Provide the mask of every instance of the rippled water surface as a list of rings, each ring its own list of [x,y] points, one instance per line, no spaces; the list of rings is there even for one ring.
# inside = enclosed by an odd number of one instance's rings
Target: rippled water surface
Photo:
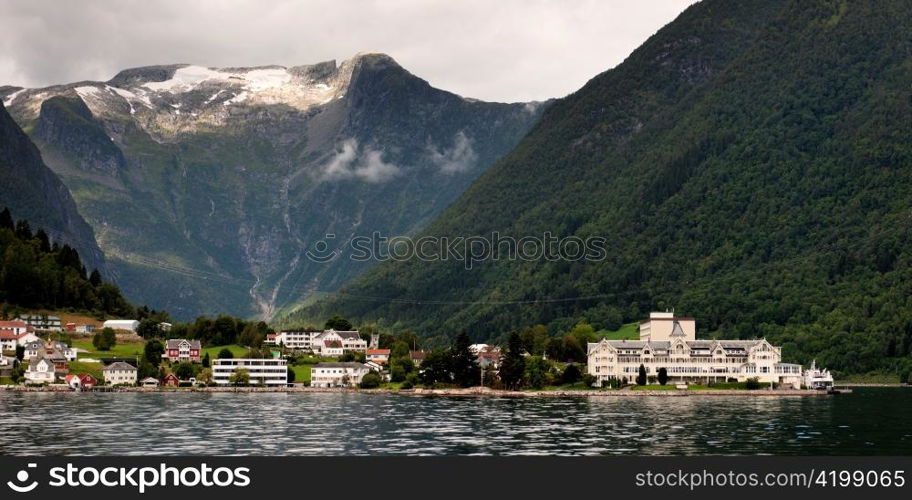
[[[826,397],[616,397],[521,399],[419,397],[387,395],[280,393],[0,393],[0,455],[145,455],[149,454],[252,455],[392,455],[415,454],[442,455],[487,454],[497,455],[728,454],[855,455],[912,455],[912,388],[863,388],[850,395]]]

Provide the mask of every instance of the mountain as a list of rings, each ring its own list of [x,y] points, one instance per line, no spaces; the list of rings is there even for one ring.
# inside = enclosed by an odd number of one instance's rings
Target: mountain
[[[465,330],[475,339],[495,338],[511,330],[541,322],[556,334],[583,320],[600,328],[641,319],[648,310],[671,308],[697,318],[699,335],[733,338],[766,337],[783,345],[786,360],[807,363],[813,358],[842,373],[893,372],[912,369],[912,240],[912,128],[912,4],[896,0],[834,1],[704,1],[694,5],[643,44],[621,65],[594,78],[577,92],[552,104],[532,131],[420,234],[424,236],[538,236],[550,231],[557,237],[605,237],[605,258],[477,261],[469,270],[461,260],[391,262],[375,267],[334,295],[289,316],[293,322],[339,313],[356,322],[377,322],[382,328],[411,329],[439,341]]]
[[[92,229],[80,215],[69,191],[53,171],[45,165],[39,151],[8,113],[4,105],[0,104],[0,176],[3,180],[3,187],[0,191],[0,209],[7,207],[15,218],[28,221],[33,230],[43,229],[55,243],[68,244],[77,250],[83,263],[91,270],[96,269],[103,273],[107,273],[103,254],[96,243]]]
[[[498,104],[468,99],[434,88],[383,54],[361,54],[340,64],[331,61],[308,66],[217,69],[181,64],[123,70],[108,82],[82,82],[39,89],[8,89],[2,94],[12,114],[39,146],[46,161],[71,189],[81,212],[93,227],[119,284],[129,299],[166,310],[179,319],[222,313],[268,318],[320,291],[331,291],[373,263],[350,259],[352,238],[380,234],[387,237],[414,233],[454,200],[492,162],[510,150],[536,121],[546,105],[539,103]]]

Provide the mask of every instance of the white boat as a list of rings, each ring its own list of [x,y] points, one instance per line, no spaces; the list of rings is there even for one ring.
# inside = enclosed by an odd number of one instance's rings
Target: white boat
[[[816,390],[833,390],[834,381],[831,373],[826,369],[818,369],[816,366],[816,360],[814,360],[809,368],[804,373],[804,384],[806,388]]]

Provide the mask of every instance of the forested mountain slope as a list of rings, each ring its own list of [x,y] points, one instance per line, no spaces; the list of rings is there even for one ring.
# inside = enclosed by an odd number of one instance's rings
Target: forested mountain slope
[[[337,312],[359,321],[412,329],[428,336],[452,336],[463,330],[479,340],[527,325],[544,323],[556,333],[581,320],[603,326],[606,317],[635,321],[650,309],[669,307],[696,317],[700,336],[765,337],[783,345],[786,359],[798,362],[818,361],[843,373],[895,371],[910,363],[912,344],[912,211],[912,3],[896,0],[831,1],[704,1],[690,8],[645,43],[621,65],[594,78],[584,88],[552,105],[532,132],[514,150],[485,173],[423,233],[429,235],[513,235],[602,236],[607,238],[607,258],[601,261],[488,261],[467,270],[463,262],[396,262],[378,266],[331,297],[291,316],[301,320]]]

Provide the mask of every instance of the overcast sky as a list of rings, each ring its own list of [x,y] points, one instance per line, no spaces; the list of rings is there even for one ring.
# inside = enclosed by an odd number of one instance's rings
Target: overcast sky
[[[341,61],[361,51],[386,52],[411,72],[440,88],[469,97],[499,101],[527,101],[563,96],[581,87],[589,78],[620,63],[630,52],[695,1],[691,0],[439,0],[386,0],[364,1],[322,0],[173,0],[163,1],[141,0],[112,1],[0,0],[0,84],[34,87],[85,80],[107,80],[121,69],[152,64],[187,63],[219,67],[276,64],[290,66],[335,59]]]

